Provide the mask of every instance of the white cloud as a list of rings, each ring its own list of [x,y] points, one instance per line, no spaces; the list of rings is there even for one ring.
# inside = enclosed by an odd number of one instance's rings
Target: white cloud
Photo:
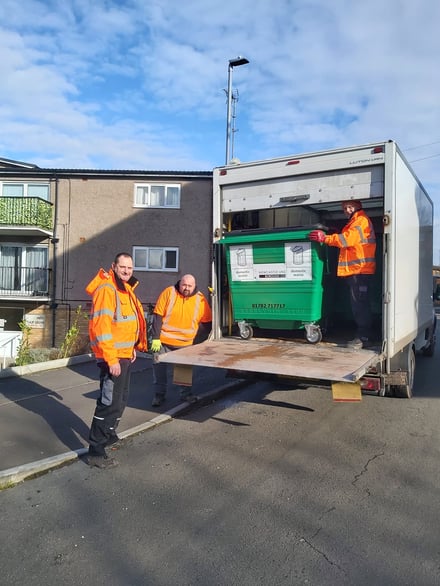
[[[345,0],[278,0],[272,3],[265,0],[148,0],[22,0],[19,11],[15,0],[0,2],[0,38],[2,93],[0,108],[0,155],[46,166],[119,168],[208,169],[224,161],[227,71],[228,60],[243,53],[251,63],[233,70],[234,88],[238,89],[235,147],[238,158],[247,160],[396,138],[402,149],[438,142],[440,85],[436,75],[440,45],[437,27],[440,15],[440,4],[430,0],[411,3],[398,0],[371,0],[367,4]],[[437,157],[414,164],[422,180],[432,188],[434,200],[440,199]],[[440,143],[410,151],[408,159],[440,154]]]

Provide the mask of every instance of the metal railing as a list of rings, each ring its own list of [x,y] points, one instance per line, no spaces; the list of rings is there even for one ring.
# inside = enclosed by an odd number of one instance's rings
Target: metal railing
[[[51,231],[53,230],[53,205],[52,203],[37,197],[12,197],[4,196],[0,198],[0,225],[35,226]]]
[[[49,269],[40,267],[10,267],[0,266],[0,296],[48,296],[49,292]]]
[[[17,356],[18,350],[22,337],[22,332],[15,332],[11,333],[5,332],[0,332],[0,356],[2,360],[2,369],[6,368],[6,362],[8,358],[14,360]]]

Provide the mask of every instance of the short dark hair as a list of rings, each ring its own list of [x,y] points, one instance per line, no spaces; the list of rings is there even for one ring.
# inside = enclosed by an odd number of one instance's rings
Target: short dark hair
[[[114,260],[114,264],[118,264],[119,258],[122,257],[127,257],[133,260],[131,254],[126,252],[121,252],[116,255]]]
[[[356,210],[358,210],[362,209],[362,202],[359,200],[352,199],[354,200],[344,200],[342,203],[342,207],[346,207],[344,206],[349,205],[354,206]]]

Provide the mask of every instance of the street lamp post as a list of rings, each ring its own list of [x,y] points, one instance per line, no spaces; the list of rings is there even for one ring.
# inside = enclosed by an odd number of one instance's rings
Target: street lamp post
[[[231,128],[231,115],[232,93],[232,72],[233,68],[239,66],[244,65],[250,63],[247,59],[241,56],[237,57],[237,58],[229,60],[228,73],[227,105],[227,116],[226,139],[226,151],[225,164],[228,165],[230,158],[230,150]]]

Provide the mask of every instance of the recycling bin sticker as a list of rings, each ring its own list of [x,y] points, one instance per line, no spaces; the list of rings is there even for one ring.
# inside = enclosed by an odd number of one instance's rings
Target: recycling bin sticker
[[[254,263],[252,244],[232,245],[229,250],[231,275],[233,281],[299,281],[312,280],[311,242],[284,242],[284,263]]]

